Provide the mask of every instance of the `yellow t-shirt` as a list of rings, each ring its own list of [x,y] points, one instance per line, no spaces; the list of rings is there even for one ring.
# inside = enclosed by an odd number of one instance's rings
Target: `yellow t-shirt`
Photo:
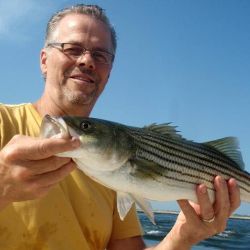
[[[79,170],[74,170],[73,172],[49,192],[47,196],[43,198],[29,201],[15,202],[0,211],[0,249],[7,250],[100,250],[105,249],[110,239],[121,239],[141,235],[141,230],[135,209],[131,210],[129,214],[122,223],[119,217],[116,206],[116,197],[115,192],[97,183],[92,180]],[[38,136],[41,122],[41,118],[32,105],[33,104],[9,105],[0,105],[0,145],[1,149],[15,134],[20,134],[32,136]]]

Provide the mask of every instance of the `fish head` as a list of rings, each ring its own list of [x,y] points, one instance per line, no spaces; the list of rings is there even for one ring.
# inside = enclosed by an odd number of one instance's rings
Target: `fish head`
[[[50,137],[57,138],[70,138],[72,137],[69,132],[67,124],[65,122],[62,117],[53,117],[49,115],[45,115],[42,121],[42,123],[40,129],[40,137],[45,138],[52,138]]]
[[[118,124],[99,119],[76,116],[53,117],[46,114],[42,122],[41,129],[41,136],[45,138],[55,137],[62,138],[68,138],[75,137],[80,139],[80,147],[74,150],[61,153],[57,156],[69,157],[79,159],[79,157],[85,166],[99,170],[113,170],[122,166],[134,153],[134,144],[132,139],[120,125]]]

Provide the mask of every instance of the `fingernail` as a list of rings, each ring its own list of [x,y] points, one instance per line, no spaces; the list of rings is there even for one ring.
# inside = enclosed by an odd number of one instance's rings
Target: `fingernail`
[[[228,182],[229,183],[234,187],[237,187],[238,185],[236,179],[232,178],[230,178]]]
[[[226,182],[223,177],[220,176],[219,181],[219,182],[221,185],[225,185],[226,183]]]
[[[200,191],[202,194],[206,194],[207,190],[207,187],[205,185],[201,185],[200,187]]]
[[[72,137],[71,142],[73,147],[77,147],[76,148],[80,146],[80,140],[76,137]]]

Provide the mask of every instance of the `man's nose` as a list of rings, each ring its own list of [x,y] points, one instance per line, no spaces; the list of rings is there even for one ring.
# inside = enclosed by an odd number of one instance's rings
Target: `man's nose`
[[[92,70],[95,69],[95,62],[90,52],[86,51],[77,59],[77,62],[78,66],[85,67]]]

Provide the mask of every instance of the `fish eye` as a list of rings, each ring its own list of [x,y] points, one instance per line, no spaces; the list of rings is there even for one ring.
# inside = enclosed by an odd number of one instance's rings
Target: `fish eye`
[[[91,128],[91,123],[87,121],[83,121],[82,123],[81,121],[80,127],[83,131],[84,130]]]

